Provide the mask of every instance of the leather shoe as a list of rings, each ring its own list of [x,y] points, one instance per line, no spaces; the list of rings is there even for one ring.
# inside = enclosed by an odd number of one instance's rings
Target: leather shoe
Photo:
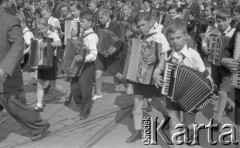
[[[47,124],[44,129],[43,129],[41,133],[37,134],[32,136],[31,139],[32,141],[36,141],[41,139],[47,136],[48,132],[47,130],[50,126],[50,125],[48,122]]]
[[[88,118],[89,114],[85,116],[80,116],[80,120],[84,120]]]
[[[44,89],[44,94],[48,94],[49,91],[51,86],[49,85],[45,88]]]
[[[137,140],[142,139],[142,131],[140,130],[136,130],[138,131],[134,131],[136,132],[131,136],[128,138],[127,137],[126,143],[132,143],[136,141]]]
[[[226,113],[227,114],[231,114],[233,112],[233,108],[230,103],[227,103],[225,109],[224,109]]]
[[[35,106],[35,110],[38,112],[43,112],[43,107],[41,107]]]

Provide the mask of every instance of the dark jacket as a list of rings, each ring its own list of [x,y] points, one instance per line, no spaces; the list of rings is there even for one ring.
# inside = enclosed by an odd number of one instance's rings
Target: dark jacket
[[[10,91],[15,91],[20,89],[23,87],[22,72],[21,74],[20,62],[23,56],[24,44],[24,42],[22,30],[19,19],[15,16],[11,15],[7,13],[0,7],[0,33],[0,63],[0,69],[2,69],[9,75],[4,83],[4,86],[5,92]]]

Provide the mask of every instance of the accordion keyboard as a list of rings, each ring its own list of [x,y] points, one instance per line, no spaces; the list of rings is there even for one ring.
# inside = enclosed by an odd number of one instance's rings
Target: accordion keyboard
[[[208,61],[212,63],[213,61],[214,63],[214,56],[215,52],[217,49],[217,36],[210,36],[209,39],[210,43],[209,41],[209,47],[208,51],[209,49]]]
[[[166,65],[164,73],[164,84],[162,88],[162,92],[160,92],[164,95],[168,95],[169,88],[170,84],[170,80],[171,74],[173,68],[173,64],[169,63],[166,63]]]
[[[234,53],[233,58],[239,62],[240,62],[240,44],[239,46],[240,40],[240,32],[238,32],[236,36],[235,41]],[[240,89],[240,70],[239,68],[237,72],[232,74],[232,86],[236,88]]]

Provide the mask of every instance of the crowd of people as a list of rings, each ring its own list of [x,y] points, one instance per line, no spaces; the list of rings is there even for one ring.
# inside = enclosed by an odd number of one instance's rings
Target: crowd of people
[[[180,118],[180,113],[183,110],[175,103],[161,94],[161,88],[164,83],[163,75],[166,61],[177,64],[183,65],[197,69],[199,72],[204,73],[218,93],[216,98],[219,98],[217,113],[213,118],[214,123],[221,127],[223,114],[231,113],[235,108],[235,124],[239,126],[240,104],[240,87],[234,88],[231,85],[231,74],[239,70],[239,60],[234,59],[235,40],[237,32],[240,30],[240,1],[236,0],[119,0],[112,1],[108,0],[92,0],[88,1],[72,0],[25,0],[23,1],[13,0],[2,1],[0,16],[1,30],[6,33],[0,34],[0,50],[2,50],[0,58],[0,73],[2,81],[1,87],[3,86],[0,98],[0,105],[33,135],[32,140],[37,140],[46,136],[46,130],[50,127],[49,123],[41,118],[39,112],[42,112],[44,108],[43,102],[44,94],[48,92],[51,87],[65,93],[60,101],[67,105],[73,100],[81,108],[80,115],[80,120],[85,120],[91,112],[92,102],[98,99],[104,99],[102,95],[102,76],[103,72],[108,71],[115,79],[116,84],[122,83],[126,89],[126,95],[134,95],[134,100],[133,117],[135,132],[125,142],[131,143],[142,138],[142,129],[143,107],[145,101],[151,99],[157,110],[161,112],[164,118],[171,117],[168,127],[172,134],[176,132],[175,125],[181,122],[190,127],[195,121],[195,115],[184,112],[183,119]],[[148,53],[144,53],[143,61],[148,65],[154,65],[151,85],[130,82],[125,79],[123,75],[126,58],[129,49],[124,46],[119,50],[112,48],[109,51],[110,56],[106,57],[97,50],[99,39],[97,32],[99,28],[102,29],[108,29],[121,39],[123,43],[128,42],[128,39],[136,38],[144,41],[160,43],[162,47],[161,51],[156,55]],[[56,83],[57,76],[64,73],[63,67],[65,51],[66,47],[64,43],[65,31],[70,31],[72,39],[81,40],[90,51],[84,58],[80,55],[75,55],[76,62],[80,62],[84,61],[85,64],[81,73],[75,76],[71,76],[65,75],[65,80],[69,82],[71,90],[67,90]],[[54,67],[46,69],[33,69],[28,65],[31,39],[36,38],[41,39],[40,48],[46,48],[47,44],[44,40],[45,37],[52,38],[51,46],[55,49],[54,56]],[[20,64],[23,72],[28,72],[30,76],[37,84],[37,103],[35,108],[33,109],[25,105],[23,90],[22,75],[20,69]],[[209,60],[211,39],[212,35],[219,37],[228,37],[230,41],[227,43],[226,48],[222,49],[220,59],[220,64],[217,65]],[[73,27],[69,30],[64,30],[65,21],[73,21],[80,22],[80,28]],[[235,107],[229,103],[229,94],[233,88],[235,91]],[[128,23],[128,28],[125,30],[120,29],[123,22]],[[92,89],[95,88],[95,95],[92,97]],[[161,102],[166,101],[166,106]],[[16,81],[20,82],[17,86]],[[6,83],[10,84],[5,86]]]

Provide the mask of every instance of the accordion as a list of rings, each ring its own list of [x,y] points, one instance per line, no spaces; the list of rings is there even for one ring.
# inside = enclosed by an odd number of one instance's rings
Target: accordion
[[[106,58],[110,56],[111,56],[109,52],[110,49],[111,51],[111,48],[116,48],[116,51],[120,50],[122,47],[122,41],[116,34],[111,31],[107,29],[99,29],[97,33],[99,38],[99,41],[97,45],[98,52]]]
[[[85,64],[85,58],[87,54],[89,54],[90,51],[89,50],[84,44],[82,41],[74,39],[68,39],[66,47],[66,49],[64,57],[63,69],[66,75],[73,77],[80,76],[81,73]],[[84,59],[80,62],[76,62],[76,58],[75,60],[76,55],[81,55],[83,58]]]
[[[239,46],[240,40],[240,32],[237,32],[235,40],[234,50],[233,59],[238,60],[236,61],[240,62],[240,44]],[[231,85],[236,88],[240,89],[240,67],[237,72],[233,73],[232,76]]]
[[[209,51],[208,60],[210,63],[213,63],[213,65],[220,66],[221,62],[221,58],[222,52],[227,47],[229,42],[231,38],[230,37],[222,36],[218,37],[214,35],[210,35],[209,40],[210,40],[209,45],[209,49],[208,47]]]
[[[209,53],[208,58],[208,62],[213,63],[214,61],[214,54],[216,50],[220,50],[217,48],[219,48],[218,43],[218,36],[214,35],[210,35],[209,38],[209,44],[208,49]]]
[[[38,39],[32,38],[30,44],[29,59],[29,63],[30,68],[37,69],[41,69],[52,68],[54,64],[53,53],[53,49],[51,45],[51,42],[53,42],[53,39],[51,38],[47,38],[47,37],[43,39],[44,40],[42,41],[47,43],[47,47],[42,49],[39,47],[39,43],[40,44]]]
[[[152,75],[154,70],[155,65],[149,65],[144,62],[144,55],[145,53],[149,53],[156,56],[158,54],[156,53],[161,53],[162,49],[162,45],[160,43],[143,41],[138,39],[129,39],[128,44],[128,49],[125,64],[123,75],[124,78],[131,83],[131,82],[143,84],[151,84]]]
[[[67,44],[67,40],[69,39],[73,39],[72,38],[71,32],[74,27],[77,31],[77,34],[81,33],[80,32],[80,22],[76,21],[65,21],[64,30],[65,31],[64,34],[65,32],[64,37],[64,44],[65,46]]]
[[[181,65],[172,64],[170,63],[166,63],[166,65],[164,73],[164,80],[165,82],[162,88],[162,94],[167,96],[169,98],[175,103],[185,112],[193,114],[201,110],[210,102],[214,101],[213,97],[212,97],[215,93],[215,91],[210,80],[206,79],[206,75],[205,77],[203,73],[198,72],[197,70]]]

